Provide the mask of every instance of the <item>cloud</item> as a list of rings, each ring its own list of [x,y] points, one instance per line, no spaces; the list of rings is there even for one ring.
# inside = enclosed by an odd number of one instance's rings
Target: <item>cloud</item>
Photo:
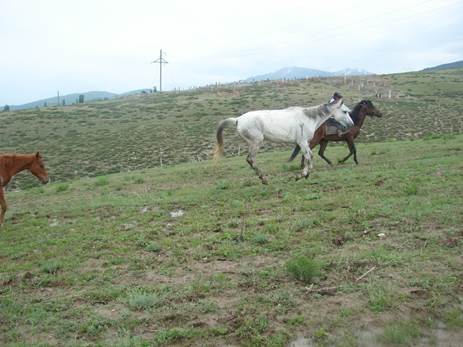
[[[176,0],[165,2],[146,0],[121,1],[100,1],[82,0],[78,2],[53,0],[29,1],[2,0],[0,12],[0,42],[2,42],[0,92],[0,103],[20,103],[55,94],[58,89],[63,93],[96,89],[120,92],[157,85],[158,67],[149,63],[156,58],[162,47],[169,62],[165,67],[165,88],[186,87],[217,82],[226,82],[276,70],[285,66],[302,66],[333,71],[348,67],[360,68],[379,73],[412,70],[463,58],[461,40],[462,5],[456,0],[431,1],[427,0],[395,0],[371,3],[365,0],[320,2],[296,0],[283,2],[275,0],[261,1],[236,0],[232,2],[206,0],[190,1]]]

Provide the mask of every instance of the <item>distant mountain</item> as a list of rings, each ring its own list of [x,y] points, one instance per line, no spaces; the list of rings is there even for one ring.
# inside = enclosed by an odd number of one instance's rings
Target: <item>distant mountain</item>
[[[269,80],[290,79],[310,77],[325,77],[330,76],[330,73],[325,71],[313,69],[298,67],[286,67],[277,71],[270,73],[254,76],[248,78],[245,80],[249,82],[254,81]]]
[[[433,67],[423,69],[422,71],[437,71],[442,70],[459,68],[463,68],[463,60],[454,62],[451,63],[443,64]]]
[[[299,67],[286,67],[277,71],[270,73],[249,77],[244,81],[250,82],[254,81],[269,80],[294,79],[298,79],[315,77],[319,77],[342,76],[347,75],[351,76],[356,75],[367,75],[372,74],[364,70],[350,69],[350,68],[341,70],[334,72],[330,72],[326,71],[307,68]]]
[[[59,100],[61,106],[64,99],[65,105],[71,105],[77,103],[81,94],[84,96],[84,102],[113,99],[117,97],[121,97],[126,96],[151,92],[151,89],[139,89],[119,94],[103,91],[94,91],[79,93],[75,93],[64,95],[60,95]],[[20,105],[10,105],[10,110],[16,110],[33,108],[38,107],[56,106],[58,102],[58,97],[54,96],[49,98],[43,99]]]
[[[127,96],[139,94],[145,94],[153,92],[151,91],[153,90],[149,89],[143,88],[145,89],[139,89],[123,93],[116,95],[119,96]]]
[[[346,68],[347,69],[340,70],[332,73],[332,76],[345,76],[343,75],[352,76],[371,75],[374,73],[372,73],[362,69],[358,69]]]

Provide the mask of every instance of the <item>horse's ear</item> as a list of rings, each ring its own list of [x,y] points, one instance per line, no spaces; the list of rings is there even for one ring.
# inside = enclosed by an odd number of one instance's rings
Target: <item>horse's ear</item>
[[[329,103],[330,106],[340,107],[341,106],[343,102],[343,98],[342,95],[336,92],[333,95],[333,96]]]
[[[342,97],[338,98],[339,99],[333,101],[331,104],[333,106],[338,108],[341,107],[342,103],[343,105],[343,98]]]
[[[39,152],[36,152],[36,157],[37,159],[41,158],[41,156]]]

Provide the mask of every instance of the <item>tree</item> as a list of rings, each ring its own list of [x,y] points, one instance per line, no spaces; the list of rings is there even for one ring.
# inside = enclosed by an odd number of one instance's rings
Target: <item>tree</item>
[[[10,106],[9,105],[5,105],[3,108],[3,112],[7,112],[10,111]]]

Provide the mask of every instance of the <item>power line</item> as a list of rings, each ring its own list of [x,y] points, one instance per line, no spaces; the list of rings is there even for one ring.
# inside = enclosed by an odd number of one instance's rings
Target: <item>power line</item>
[[[335,36],[345,35],[345,32],[339,29],[346,29],[355,26],[359,27],[365,30],[366,29],[377,27],[388,23],[391,27],[399,21],[406,19],[414,18],[418,15],[426,14],[435,11],[451,7],[454,5],[460,5],[459,1],[448,2],[441,6],[428,8],[420,6],[436,3],[432,0],[427,0],[415,4],[414,8],[404,9],[406,8],[397,9],[393,9],[385,11],[381,14],[381,17],[373,23],[369,23],[371,16],[358,19],[354,22],[343,24],[336,26],[330,26],[329,29],[310,38],[311,43],[325,40]],[[392,17],[388,17],[385,15],[393,15]],[[417,10],[413,9],[417,8]]]
[[[161,48],[159,58],[154,61],[150,62],[153,63],[159,63],[160,69],[160,75],[159,88],[159,92],[162,92],[162,64],[166,64],[168,63],[164,58],[163,60],[162,54],[162,50]]]

